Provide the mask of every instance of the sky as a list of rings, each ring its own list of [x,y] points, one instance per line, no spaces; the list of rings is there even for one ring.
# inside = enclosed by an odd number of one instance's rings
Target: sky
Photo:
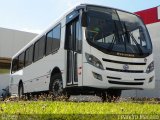
[[[45,30],[50,24],[53,24],[56,19],[62,16],[67,10],[72,8],[72,7],[81,3],[88,3],[95,4],[112,7],[122,9],[127,11],[134,12],[154,7],[159,6],[160,6],[160,0],[0,0],[0,27],[12,29],[16,29],[17,30],[38,33],[38,34]]]

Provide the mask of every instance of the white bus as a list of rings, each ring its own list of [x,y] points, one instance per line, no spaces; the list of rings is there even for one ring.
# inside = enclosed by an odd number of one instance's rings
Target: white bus
[[[101,96],[103,100],[106,100],[106,96],[115,97],[119,97],[122,90],[133,89],[149,89],[154,88],[155,84],[154,64],[153,60],[152,45],[151,40],[145,25],[139,17],[132,13],[113,8],[88,4],[81,4],[73,9],[56,22],[55,24],[30,42],[16,54],[12,58],[11,72],[10,89],[11,94],[16,94],[20,96],[23,94],[50,91],[56,97],[60,95],[65,91],[68,95],[73,94],[96,94]]]

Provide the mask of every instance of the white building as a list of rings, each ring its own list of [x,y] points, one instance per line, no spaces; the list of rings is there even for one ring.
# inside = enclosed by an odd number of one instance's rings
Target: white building
[[[25,45],[37,35],[38,34],[31,33],[15,30],[8,29],[4,28],[0,28],[0,97],[2,93],[2,89],[5,89],[9,84],[9,73],[11,57]]]

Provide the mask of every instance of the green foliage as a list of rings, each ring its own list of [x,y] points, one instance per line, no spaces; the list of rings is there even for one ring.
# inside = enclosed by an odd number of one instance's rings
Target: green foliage
[[[7,69],[0,69],[0,74],[10,73],[9,72],[9,70]]]
[[[126,114],[160,114],[160,105],[158,104],[142,103],[122,102],[109,103],[95,102],[63,102],[59,101],[55,102],[51,101],[20,101],[12,102],[14,101],[6,102],[0,102],[0,112],[1,118],[5,116],[10,117],[17,119],[24,119],[26,120],[31,118],[32,119],[58,119],[62,119],[67,120],[65,119],[83,120],[87,120],[85,119],[91,120],[91,118],[96,120],[101,119],[117,119],[117,115]]]

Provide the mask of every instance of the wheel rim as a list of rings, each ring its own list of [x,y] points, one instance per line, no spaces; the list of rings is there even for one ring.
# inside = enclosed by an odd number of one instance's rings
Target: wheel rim
[[[56,79],[54,83],[53,81],[53,85],[52,90],[54,96],[57,97],[62,95],[63,88],[62,81],[60,79]]]

